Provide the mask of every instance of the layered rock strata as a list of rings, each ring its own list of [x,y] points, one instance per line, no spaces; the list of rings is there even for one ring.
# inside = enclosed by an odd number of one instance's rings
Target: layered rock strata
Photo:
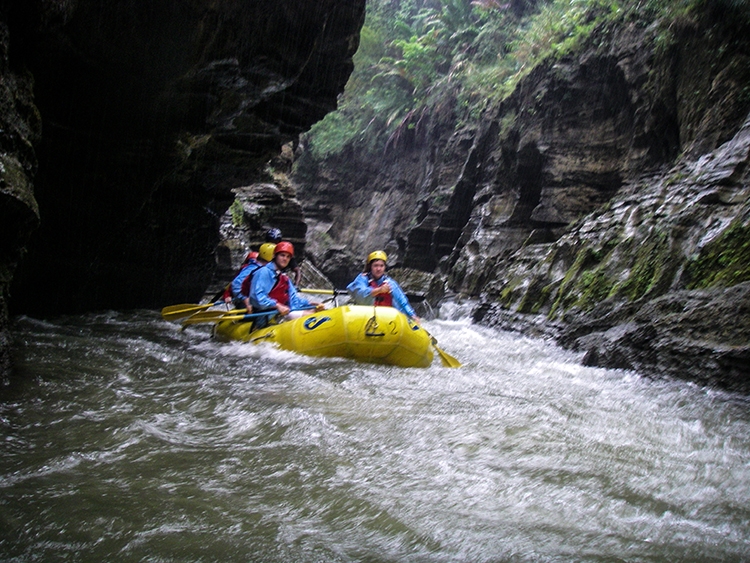
[[[454,129],[457,118],[451,99],[432,105],[420,119],[421,135],[416,130],[399,151],[376,163],[369,157],[346,176],[340,162],[319,165],[320,172],[299,187],[312,228],[330,238],[315,257],[325,271],[330,248],[340,257],[351,249],[374,245],[389,248],[398,262],[434,273],[448,291],[478,300],[474,318],[480,322],[561,337],[561,342],[585,352],[588,363],[637,369],[644,373],[667,373],[695,380],[750,388],[747,343],[748,318],[742,285],[750,279],[746,122],[750,108],[750,18],[743,7],[728,3],[705,4],[702,12],[666,26],[627,20],[595,30],[583,47],[561,58],[553,58],[534,69],[502,103],[489,108],[478,123]],[[331,269],[352,275],[360,265],[354,257],[346,267],[335,263]],[[357,154],[353,148],[344,158],[355,162]]]

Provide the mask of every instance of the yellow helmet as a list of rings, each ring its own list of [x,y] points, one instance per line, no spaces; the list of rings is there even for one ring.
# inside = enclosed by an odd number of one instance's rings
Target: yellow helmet
[[[273,260],[274,256],[274,251],[277,244],[271,243],[265,243],[260,246],[258,258],[264,261],[269,262]]]
[[[382,260],[387,263],[387,256],[385,252],[381,250],[371,252],[368,256],[366,262],[368,266],[372,261],[377,260]]]

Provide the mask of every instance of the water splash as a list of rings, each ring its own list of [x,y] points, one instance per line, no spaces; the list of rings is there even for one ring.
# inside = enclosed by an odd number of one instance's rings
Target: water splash
[[[205,330],[180,331],[148,312],[70,317],[45,322],[22,318],[16,323],[18,373],[0,395],[0,421],[4,437],[0,459],[0,559],[295,561],[712,561],[741,561],[750,558],[750,412],[746,398],[675,381],[645,379],[631,372],[583,367],[578,356],[543,341],[470,325],[466,320],[431,321],[427,328],[465,367],[412,369],[368,365],[340,359],[314,359],[270,348],[213,342]]]

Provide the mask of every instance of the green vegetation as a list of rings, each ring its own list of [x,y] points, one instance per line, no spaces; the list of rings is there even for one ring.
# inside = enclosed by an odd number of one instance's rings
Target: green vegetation
[[[675,262],[671,258],[671,248],[669,239],[666,234],[660,232],[655,234],[640,244],[635,255],[634,263],[631,267],[629,276],[619,289],[619,293],[625,295],[629,300],[634,301],[642,297],[656,288],[666,279],[671,280],[672,269]]]
[[[597,294],[601,292],[599,278],[596,273],[596,269],[603,260],[600,252],[588,246],[584,246],[577,252],[575,260],[566,273],[557,293],[557,298],[550,311],[549,317],[553,318],[559,311],[564,311],[574,305],[586,307],[588,291],[595,287]]]
[[[585,308],[604,300],[611,295],[614,284],[613,280],[611,280],[603,268],[597,268],[597,269],[584,272],[581,276],[580,284],[581,292],[581,297],[576,304]]]
[[[366,22],[361,33],[359,49],[355,57],[355,69],[339,102],[339,109],[314,126],[306,139],[312,157],[317,160],[342,153],[348,145],[356,145],[359,152],[381,152],[420,132],[427,116],[455,100],[456,126],[474,121],[488,103],[497,102],[510,94],[520,79],[542,61],[567,54],[581,45],[597,27],[619,19],[635,17],[648,21],[663,18],[665,30],[671,21],[687,17],[697,7],[707,2],[726,4],[730,8],[746,7],[749,0],[543,0],[520,2],[492,0],[369,0]]]
[[[232,219],[232,223],[234,227],[240,227],[243,225],[244,215],[244,210],[241,202],[236,198],[232,203],[229,208],[231,215]]]
[[[732,225],[718,238],[705,246],[697,257],[689,261],[686,270],[689,290],[719,286],[727,287],[750,280],[750,226],[737,223]]]

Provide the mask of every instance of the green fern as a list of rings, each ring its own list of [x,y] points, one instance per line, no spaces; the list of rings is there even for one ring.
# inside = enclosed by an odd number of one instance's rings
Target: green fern
[[[521,79],[541,62],[551,57],[560,57],[579,48],[596,27],[606,22],[635,16],[652,20],[681,18],[706,2],[718,2],[736,8],[746,8],[750,0],[541,0],[535,12],[519,17],[509,7],[509,3],[497,0],[370,0],[366,21],[361,33],[360,48],[355,57],[355,69],[339,102],[339,109],[312,128],[306,139],[316,158],[323,158],[345,151],[347,146],[357,146],[358,150],[381,151],[403,137],[406,130],[418,128],[417,122],[444,98],[457,97],[457,125],[478,119],[485,105],[502,99],[511,93]]]

